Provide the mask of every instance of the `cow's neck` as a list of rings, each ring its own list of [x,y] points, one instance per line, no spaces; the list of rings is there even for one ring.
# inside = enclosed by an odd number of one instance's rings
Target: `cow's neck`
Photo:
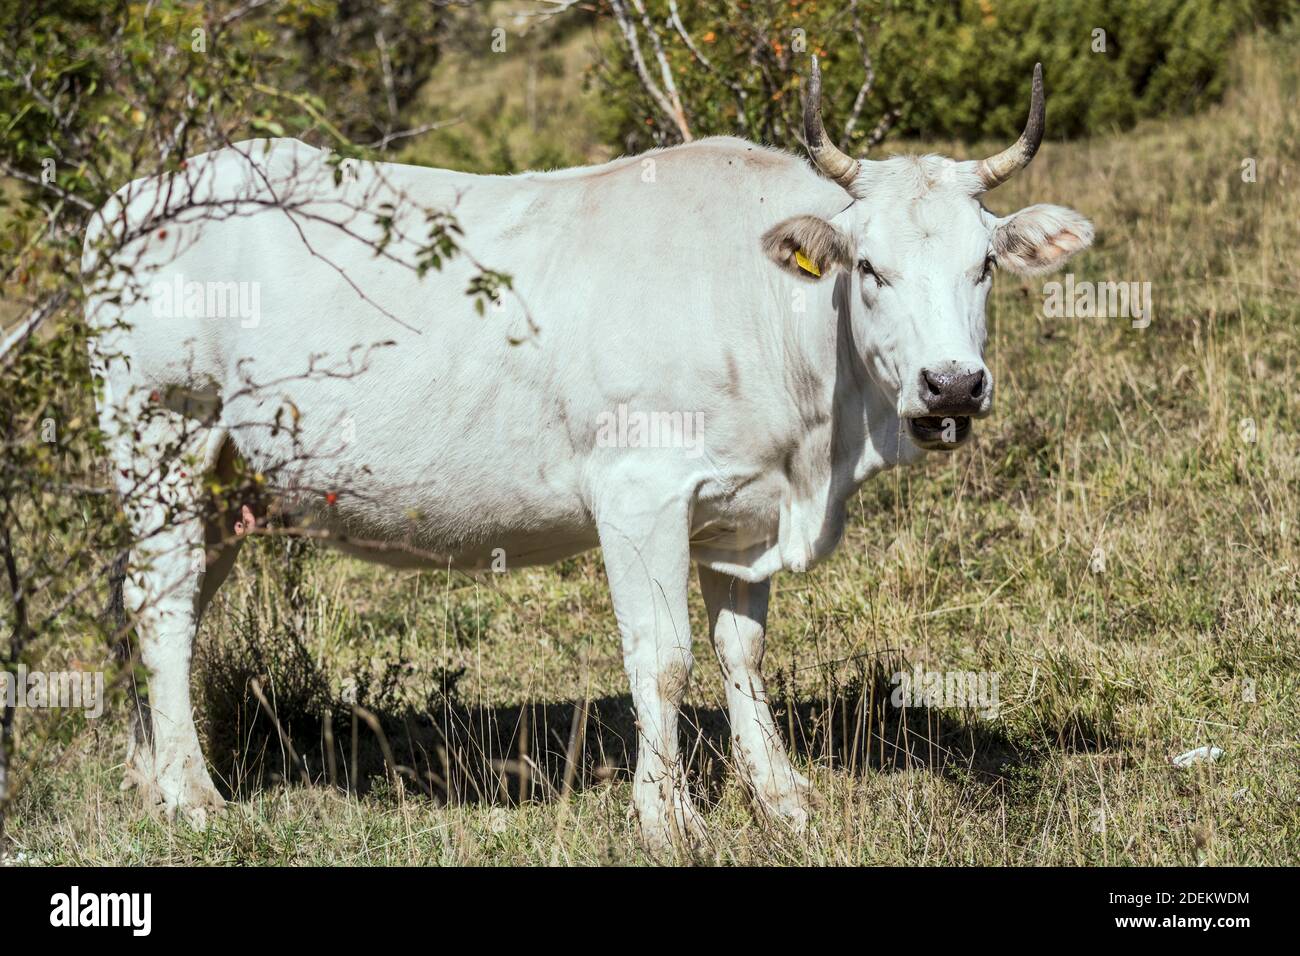
[[[921,451],[900,434],[901,422],[894,402],[875,381],[859,343],[865,338],[856,326],[851,307],[852,280],[842,272],[833,280],[808,285],[807,309],[787,317],[784,348],[786,388],[798,407],[794,446],[788,458],[789,489],[781,505],[779,538],[783,566],[801,569],[829,554],[843,533],[848,500],[865,480],[881,470],[919,458]]]
[[[843,462],[851,464],[853,490],[874,473],[901,463],[911,463],[923,454],[903,433],[903,423],[898,413],[896,399],[883,388],[871,372],[871,360],[861,345],[866,339],[862,309],[855,314],[851,306],[853,293],[851,276],[840,272],[831,295],[836,327],[836,385],[845,401],[836,404],[847,409],[838,429],[841,441],[845,443]],[[856,409],[860,417],[848,414],[847,408]]]

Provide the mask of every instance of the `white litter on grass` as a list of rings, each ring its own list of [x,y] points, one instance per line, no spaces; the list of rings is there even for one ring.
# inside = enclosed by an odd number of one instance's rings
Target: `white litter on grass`
[[[1185,769],[1203,761],[1216,762],[1225,754],[1219,747],[1207,745],[1183,753],[1172,759],[1173,766]]]

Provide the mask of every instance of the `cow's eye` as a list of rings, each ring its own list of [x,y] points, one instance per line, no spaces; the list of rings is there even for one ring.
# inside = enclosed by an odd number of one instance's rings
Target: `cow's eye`
[[[868,260],[862,258],[858,264],[859,269],[864,279],[870,279],[878,289],[886,284]]]
[[[986,281],[991,277],[992,271],[995,264],[993,256],[989,256],[985,259],[979,281],[981,284]]]

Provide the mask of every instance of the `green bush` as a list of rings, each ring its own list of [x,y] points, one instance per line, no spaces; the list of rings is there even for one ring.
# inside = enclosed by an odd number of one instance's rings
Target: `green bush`
[[[885,104],[903,107],[902,128],[909,133],[967,138],[1015,135],[1023,125],[1028,78],[1034,62],[1042,60],[1051,93],[1049,127],[1054,136],[1073,136],[1131,126],[1138,118],[1194,111],[1223,94],[1230,48],[1237,33],[1258,21],[1277,23],[1283,5],[1215,0],[1153,0],[1136,4],[1123,0],[1080,3],[1069,0],[983,0],[942,5],[909,3],[910,11],[883,18],[878,72]]]
[[[687,35],[709,64],[700,63],[673,26],[659,28],[661,44],[672,66],[693,136],[734,132],[788,147],[796,144],[800,109],[797,87],[813,50],[823,57],[826,126],[843,144],[861,150],[882,117],[890,117],[893,132],[924,137],[969,139],[1015,136],[1023,125],[1032,65],[1043,62],[1049,95],[1049,136],[1068,137],[1125,128],[1144,117],[1193,111],[1220,97],[1224,88],[1230,49],[1236,36],[1249,28],[1275,26],[1295,13],[1296,0],[1096,0],[1082,3],[1075,0],[893,0],[881,4],[808,0],[702,0],[691,5],[677,4]],[[641,87],[626,52],[619,53],[607,78],[616,102],[629,104],[610,131],[620,142],[640,146],[672,140],[681,135]],[[845,126],[866,74],[859,37],[872,58],[876,80],[850,133]],[[670,10],[667,0],[649,0],[650,23],[665,23]],[[638,20],[650,76],[660,79],[643,26]]]

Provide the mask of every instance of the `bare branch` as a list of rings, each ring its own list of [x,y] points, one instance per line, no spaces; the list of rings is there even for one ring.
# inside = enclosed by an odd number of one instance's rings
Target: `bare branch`
[[[610,5],[623,36],[625,45],[632,59],[634,68],[643,87],[656,103],[663,115],[669,118],[677,127],[682,138],[688,141],[692,138],[689,129],[685,124],[685,118],[676,111],[664,92],[651,77],[641,49],[635,25],[631,21],[622,0],[610,0]]]
[[[382,73],[386,104],[389,116],[389,128],[398,121],[398,108],[390,54],[389,50],[382,28],[375,31],[375,42],[380,55]]]
[[[536,2],[550,4],[549,8],[534,10],[523,10],[515,11],[513,15],[517,21],[524,21],[531,20],[536,23],[542,23],[565,12],[583,2],[583,0],[538,0]]]
[[[669,0],[670,21],[689,50],[708,71],[722,80],[731,89],[737,100],[737,116],[740,127],[744,130],[748,130],[748,122],[745,111],[746,93],[741,85],[718,71],[711,62],[695,44],[681,20],[676,0]]]
[[[841,144],[842,149],[849,149],[852,134],[875,81],[875,71],[869,47],[863,32],[858,12],[857,0],[851,0],[852,29],[860,51],[865,71],[864,81],[856,96],[848,119],[845,126]]]
[[[44,182],[39,177],[18,169],[5,162],[0,162],[0,170],[9,176],[41,187],[50,191],[60,198],[77,206],[86,211],[94,211],[95,207],[92,203],[79,196],[64,189],[54,182]]]
[[[673,109],[672,116],[682,135],[684,141],[688,142],[693,139],[681,100],[672,73],[671,67],[663,50],[658,31],[651,22],[645,8],[643,0],[632,0],[633,5],[639,14],[644,28],[650,40],[657,61],[659,65],[665,91]]]
[[[389,133],[380,139],[365,145],[366,149],[383,151],[389,145],[397,140],[412,137],[461,123],[465,118],[457,117],[452,119],[428,123],[408,129]]]
[[[883,140],[894,123],[901,115],[901,110],[896,108],[885,114],[873,129],[866,139],[865,146],[869,149],[879,145]]]
[[[68,301],[69,293],[66,288],[56,293],[38,308],[34,310],[29,317],[19,324],[0,346],[0,368],[7,368],[22,345],[31,337],[44,321],[57,312]]]
[[[248,0],[250,1],[227,12],[217,23],[218,27],[224,27],[242,18],[252,12],[268,4],[272,0]]]

